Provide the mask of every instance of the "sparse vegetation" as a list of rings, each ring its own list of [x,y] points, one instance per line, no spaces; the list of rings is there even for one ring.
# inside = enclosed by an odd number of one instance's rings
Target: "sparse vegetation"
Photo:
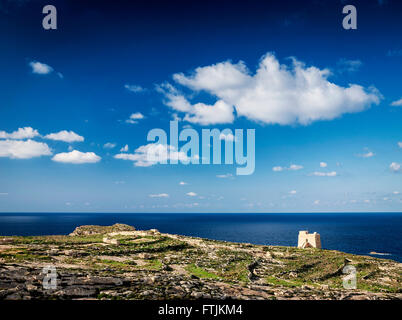
[[[220,277],[215,274],[195,265],[196,264],[191,264],[187,266],[186,269],[190,274],[194,275],[199,278],[214,279],[220,279],[218,278]]]
[[[378,299],[401,298],[402,292],[402,264],[389,260],[353,255],[336,251],[287,247],[263,246],[225,242],[181,236],[163,234],[153,231],[137,231],[129,226],[117,224],[113,226],[85,226],[78,228],[69,236],[9,237],[7,243],[0,245],[0,298],[17,299],[26,297],[47,299],[89,297],[108,299],[216,298],[229,297],[243,299],[263,298],[270,299],[296,297],[302,299],[341,299],[346,297],[363,296],[368,299],[374,298]],[[44,277],[39,274],[43,266],[54,265],[63,284],[58,291],[50,293],[43,290],[40,281]],[[344,289],[342,283],[342,269],[347,264],[355,266],[357,273],[357,289],[351,293]],[[119,240],[114,244],[103,242],[105,238]]]

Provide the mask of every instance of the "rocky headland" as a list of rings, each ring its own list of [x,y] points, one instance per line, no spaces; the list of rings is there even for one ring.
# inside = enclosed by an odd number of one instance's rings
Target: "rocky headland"
[[[322,299],[369,299],[402,299],[402,264],[391,260],[355,255],[329,250],[257,245],[227,242],[161,233],[156,230],[139,231],[129,225],[118,224],[111,226],[80,226],[67,236],[14,236],[0,237],[0,299],[265,299],[294,299],[299,300]],[[344,289],[343,284],[343,269],[347,264],[356,267],[357,289]],[[50,277],[42,272],[55,267],[54,287],[45,286]]]

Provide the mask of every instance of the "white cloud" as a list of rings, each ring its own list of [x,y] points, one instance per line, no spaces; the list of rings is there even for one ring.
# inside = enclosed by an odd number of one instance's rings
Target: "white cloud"
[[[226,123],[230,123],[234,121],[233,107],[222,100],[217,100],[214,105],[209,105],[202,103],[191,104],[183,94],[169,84],[165,84],[158,87],[158,91],[164,94],[167,99],[165,102],[166,105],[177,111],[185,113],[184,121],[204,125]]]
[[[126,120],[126,123],[134,124],[138,123],[138,120],[140,120],[144,118],[144,115],[139,112],[137,112],[132,114],[131,114],[129,118],[129,119]]]
[[[127,160],[133,161],[135,166],[146,167],[154,165],[161,162],[165,162],[169,160],[176,159],[180,161],[188,161],[189,159],[185,153],[179,151],[174,147],[169,145],[165,145],[157,143],[152,143],[138,147],[133,154],[123,153],[115,155],[114,158],[118,159]]]
[[[365,158],[370,158],[376,155],[374,154],[376,153],[374,153],[370,151],[371,152],[363,153],[365,154],[360,154],[357,156]]]
[[[231,141],[235,141],[235,136],[233,134],[229,133],[227,134],[221,133],[219,137],[220,140]]]
[[[61,141],[68,142],[66,143],[76,142],[80,142],[84,141],[84,137],[81,136],[72,131],[63,130],[57,133],[52,133],[45,136],[44,137],[44,138],[52,140]]]
[[[399,149],[400,148],[402,148],[402,142],[398,142]]]
[[[389,105],[393,106],[402,106],[402,97],[401,99],[394,101]]]
[[[25,141],[17,140],[0,140],[0,157],[5,157],[17,159],[25,159],[47,155],[51,155],[52,153],[50,149],[46,143],[38,142],[29,139]]]
[[[302,165],[291,164],[289,167],[276,166],[271,169],[275,172],[280,172],[285,170],[296,171],[300,170],[304,168]]]
[[[6,192],[0,192],[0,196],[8,196],[8,193]]]
[[[159,194],[150,194],[149,197],[154,198],[166,198],[170,196],[166,193],[161,193]]]
[[[38,136],[40,136],[39,135],[38,131],[30,127],[25,127],[23,128],[19,128],[18,130],[11,133],[8,133],[4,131],[0,131],[0,139],[23,139],[32,138]]]
[[[37,61],[33,61],[29,63],[29,64],[32,69],[32,73],[44,75],[53,72],[53,68],[46,64]]]
[[[234,118],[233,113],[233,108],[228,104],[221,100],[212,105],[207,105],[203,103],[198,103],[192,106],[193,112],[186,114],[183,120],[186,121],[203,125],[215,124],[224,123],[228,123],[233,122]]]
[[[320,200],[316,200],[312,203],[315,205],[319,205],[320,204]]]
[[[397,172],[401,171],[401,164],[394,162],[393,161],[390,165],[391,172],[392,171]]]
[[[114,143],[108,142],[106,143],[105,143],[103,147],[106,149],[112,149],[117,145]]]
[[[320,162],[320,167],[323,168],[327,167],[327,163],[325,162]]]
[[[178,185],[187,185],[187,183],[182,181],[178,183],[180,184]]]
[[[290,170],[295,171],[303,169],[303,166],[299,165],[297,165],[291,164],[289,168],[287,169]]]
[[[313,171],[312,175],[317,176],[321,176],[321,177],[325,176],[329,177],[333,177],[337,176],[337,172],[334,171],[330,172],[316,172],[318,171],[314,172]]]
[[[127,144],[119,150],[121,151],[119,152],[128,152],[129,148]]]
[[[136,93],[138,93],[146,91],[146,89],[140,86],[136,85],[125,84],[124,87],[125,88],[130,91]]]
[[[394,191],[393,194],[395,195],[399,195],[401,193],[398,191]]]
[[[180,72],[172,77],[177,83],[194,91],[206,91],[217,99],[216,103],[212,105],[206,105],[202,103],[191,104],[188,99],[175,88],[169,84],[165,84],[158,89],[165,94],[166,99],[165,104],[177,111],[186,113],[184,120],[206,125],[217,123],[229,123],[234,121],[233,111],[235,107],[238,116],[243,116],[251,120],[271,124],[287,125],[296,123],[306,125],[314,121],[334,119],[346,113],[353,113],[362,111],[374,104],[379,104],[382,95],[374,88],[367,89],[355,84],[350,84],[347,88],[328,81],[331,72],[327,69],[320,69],[316,67],[308,67],[294,58],[290,66],[280,64],[273,54],[269,53],[262,58],[255,74],[251,74],[243,62],[235,64],[228,61],[204,67],[196,68],[192,75],[186,76]]]
[[[232,178],[233,176],[233,174],[227,173],[228,174],[224,174],[216,175],[216,177],[221,178]]]
[[[192,197],[197,196],[197,193],[193,192],[189,192],[185,194],[189,196]]]
[[[288,193],[292,195],[298,194],[297,193],[297,191],[296,190],[292,190]]]
[[[52,159],[53,161],[65,163],[79,164],[88,163],[96,163],[100,161],[101,157],[92,152],[87,152],[85,153],[75,150],[72,151],[67,153],[59,153],[55,155]]]
[[[139,112],[131,114],[130,119],[137,120],[142,119],[145,117]]]

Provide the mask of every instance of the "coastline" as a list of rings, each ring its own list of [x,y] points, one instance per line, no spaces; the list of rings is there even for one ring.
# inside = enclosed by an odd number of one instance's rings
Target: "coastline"
[[[0,286],[0,299],[7,299],[152,299],[244,299],[259,300],[280,299],[314,300],[318,299],[333,300],[356,299],[402,299],[401,276],[402,264],[391,260],[355,255],[332,250],[310,249],[300,249],[293,247],[267,246],[228,242],[162,233],[156,230],[138,230],[126,225],[115,225],[110,227],[100,226],[81,227],[68,236],[7,237],[7,243],[0,244],[1,275]],[[357,268],[357,290],[344,289],[342,285],[343,269],[347,264]],[[56,289],[43,289],[43,269],[47,266],[53,266],[57,271]]]

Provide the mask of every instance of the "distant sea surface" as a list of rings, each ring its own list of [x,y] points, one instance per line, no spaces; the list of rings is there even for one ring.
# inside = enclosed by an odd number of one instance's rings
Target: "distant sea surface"
[[[291,246],[296,246],[299,229],[320,233],[323,248],[367,256],[371,252],[385,253],[388,255],[373,255],[380,258],[387,258],[402,262],[402,213],[310,213],[240,214],[194,214],[186,213],[174,214],[166,213],[162,214],[148,213],[136,214],[116,213],[0,213],[0,235],[43,235],[70,234],[77,226],[90,224],[97,225],[111,225],[115,223],[123,223],[131,225],[139,229],[148,229],[155,228],[162,232],[220,240],[268,245]]]

